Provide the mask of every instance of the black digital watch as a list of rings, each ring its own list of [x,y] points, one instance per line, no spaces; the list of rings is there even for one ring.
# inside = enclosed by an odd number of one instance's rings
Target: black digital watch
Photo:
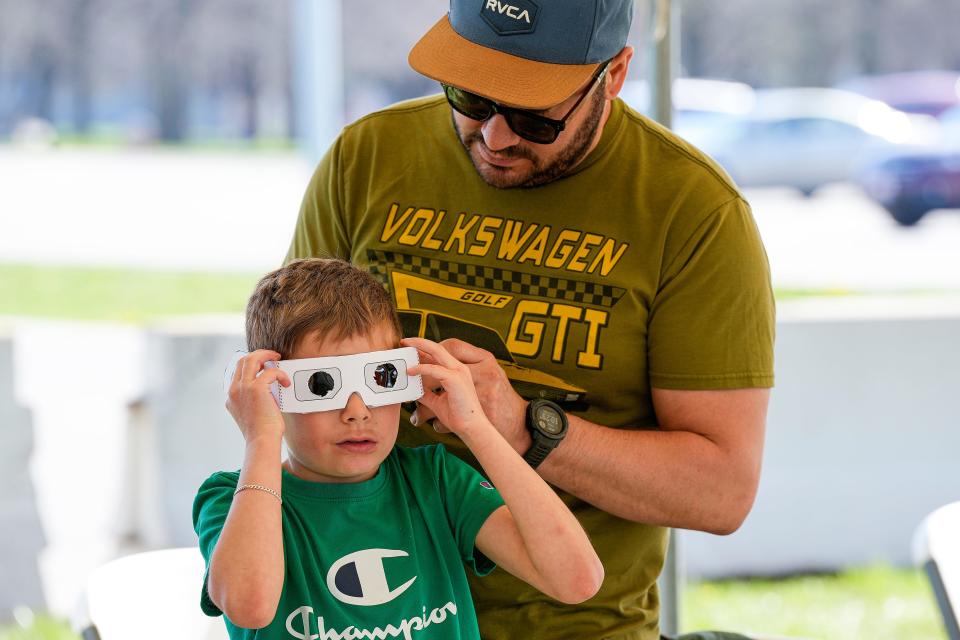
[[[559,445],[566,435],[568,428],[568,419],[563,409],[555,403],[545,399],[539,399],[530,400],[526,414],[526,425],[533,441],[531,446],[522,457],[533,469],[540,465],[549,453]]]

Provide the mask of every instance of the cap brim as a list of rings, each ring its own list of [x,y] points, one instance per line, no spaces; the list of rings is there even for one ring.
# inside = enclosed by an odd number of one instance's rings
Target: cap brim
[[[420,40],[409,53],[408,62],[413,69],[426,76],[445,84],[452,85],[505,104],[528,109],[545,109],[561,103],[582,87],[598,68],[600,63],[580,65],[554,64],[536,61],[504,53],[469,41],[453,29],[447,16],[443,16]]]

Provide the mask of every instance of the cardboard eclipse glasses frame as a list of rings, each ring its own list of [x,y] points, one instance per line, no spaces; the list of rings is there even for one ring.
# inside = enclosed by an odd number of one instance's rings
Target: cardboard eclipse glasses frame
[[[309,413],[344,409],[352,393],[358,393],[367,407],[376,407],[413,401],[423,396],[422,376],[407,375],[407,369],[419,363],[418,351],[410,346],[396,349],[340,356],[271,361],[265,362],[265,368],[278,368],[287,373],[292,383],[290,387],[284,387],[277,382],[270,383],[271,392],[283,413]],[[225,382],[227,390],[238,362],[246,353],[239,352],[226,373]]]

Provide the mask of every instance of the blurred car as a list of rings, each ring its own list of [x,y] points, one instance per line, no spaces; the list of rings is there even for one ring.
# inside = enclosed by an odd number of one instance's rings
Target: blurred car
[[[869,158],[889,154],[897,145],[910,141],[915,134],[914,123],[909,116],[879,101],[841,90],[820,88],[757,89],[755,104],[751,112],[736,123],[721,147],[711,150],[714,157],[741,187],[778,186],[793,186],[807,196],[828,183],[853,181]]]
[[[950,108],[960,105],[960,73],[949,71],[912,71],[877,75],[856,77],[839,84],[838,88],[856,92],[869,98],[880,100],[894,108],[908,113],[923,114],[937,117]]]
[[[879,158],[865,168],[860,178],[860,183],[867,195],[883,206],[899,224],[906,226],[915,225],[929,211],[942,208],[960,208],[960,107],[954,107],[940,115],[941,131],[937,144],[911,147],[891,153]]]
[[[712,155],[727,144],[735,133],[743,117],[753,109],[755,101],[754,89],[745,83],[715,79],[683,77],[675,79],[672,86],[672,97],[674,108],[671,130],[706,153]],[[646,81],[626,81],[619,96],[634,109],[646,115],[651,116],[650,89]]]

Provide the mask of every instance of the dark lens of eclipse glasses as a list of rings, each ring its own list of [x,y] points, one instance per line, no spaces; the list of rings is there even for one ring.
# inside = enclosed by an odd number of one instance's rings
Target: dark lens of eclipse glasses
[[[469,118],[480,121],[485,121],[498,112],[502,115],[510,128],[515,134],[529,141],[540,144],[549,144],[555,141],[560,132],[560,127],[555,126],[551,120],[521,110],[503,106],[477,95],[449,85],[444,85],[445,94],[449,103],[456,111]]]
[[[374,375],[374,380],[377,385],[383,388],[394,388],[398,378],[398,372],[395,366],[390,363],[382,363],[376,369]]]
[[[308,380],[308,387],[311,393],[324,398],[330,391],[334,389],[336,385],[332,376],[328,373],[324,371],[317,371],[310,376]]]

